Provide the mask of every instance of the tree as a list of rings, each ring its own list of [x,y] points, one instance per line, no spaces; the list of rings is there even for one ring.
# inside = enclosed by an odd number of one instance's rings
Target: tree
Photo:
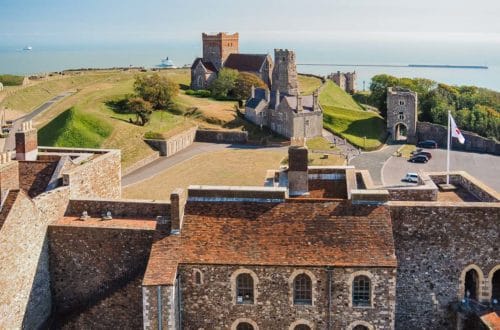
[[[239,74],[237,70],[230,69],[224,68],[219,71],[218,76],[211,84],[210,89],[213,97],[224,99],[228,97],[233,90],[235,86],[236,80]]]
[[[151,103],[139,97],[135,97],[128,100],[128,107],[130,111],[136,114],[136,123],[142,126],[146,125],[149,121],[152,113],[152,107]]]
[[[146,101],[150,102],[154,109],[169,109],[173,103],[173,98],[178,94],[179,90],[178,84],[172,81],[167,76],[161,76],[156,73],[148,76],[142,75],[137,75],[134,84],[134,89],[138,95],[142,97]]]
[[[398,86],[398,78],[388,75],[383,74],[381,75],[377,75],[373,77],[371,82],[370,89],[371,93],[369,97],[369,104],[378,108],[383,117],[386,117],[387,111],[387,88],[389,87]]]
[[[245,72],[240,72],[237,77],[235,83],[234,89],[232,93],[236,99],[241,100],[246,100],[250,97],[251,93],[252,85],[256,88],[266,88],[267,90],[267,85],[257,76],[253,74]]]

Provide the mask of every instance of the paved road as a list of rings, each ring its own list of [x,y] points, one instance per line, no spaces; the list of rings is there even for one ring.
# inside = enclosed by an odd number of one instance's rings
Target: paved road
[[[13,126],[11,132],[8,137],[4,146],[4,151],[15,150],[15,134],[20,128],[23,122],[31,120],[35,117],[43,112],[49,108],[55,103],[68,96],[74,93],[73,91],[68,91],[63,93],[56,96],[48,101],[44,103],[28,114],[24,116],[17,119],[13,122]]]
[[[382,176],[382,169],[386,161],[398,150],[401,145],[388,145],[377,151],[367,152],[363,152],[358,156],[353,159],[349,162],[349,165],[354,165],[358,169],[364,169],[369,171],[371,175],[373,181],[375,185],[383,185]]]
[[[344,155],[348,155],[349,160],[350,159],[358,155],[359,155],[359,150],[344,139],[335,135],[329,131],[323,128],[322,132],[322,136],[326,139],[331,143],[334,143],[336,148]]]
[[[177,153],[170,157],[162,157],[130,173],[122,178],[122,187],[128,186],[150,178],[171,167],[201,154],[230,148],[235,149],[255,149],[269,151],[286,151],[289,147],[264,147],[260,146],[238,145],[225,144],[207,143],[195,142],[189,147]]]
[[[500,156],[458,151],[451,151],[450,156],[450,170],[462,170],[467,172],[477,178],[497,191],[500,191]],[[389,186],[396,185],[401,185],[405,184],[401,180],[407,172],[417,172],[420,170],[429,171],[446,171],[446,150],[442,149],[425,150],[431,152],[433,158],[426,164],[409,163],[406,158],[398,157],[391,157],[384,166],[382,175],[384,184]]]

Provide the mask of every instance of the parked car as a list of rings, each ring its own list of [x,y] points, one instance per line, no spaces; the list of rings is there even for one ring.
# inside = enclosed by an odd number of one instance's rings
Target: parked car
[[[422,155],[417,155],[419,156],[414,156],[409,159],[409,162],[416,163],[427,163],[429,159],[426,156]]]
[[[422,148],[437,148],[438,146],[436,142],[437,141],[431,140],[424,140],[426,141],[421,141],[417,143],[417,147]]]
[[[416,173],[407,173],[405,177],[401,180],[404,181],[413,183],[417,183],[418,181],[418,174]]]
[[[420,151],[420,152],[413,154],[412,157],[418,156],[421,155],[425,156],[430,160],[432,158],[432,154],[429,152]]]

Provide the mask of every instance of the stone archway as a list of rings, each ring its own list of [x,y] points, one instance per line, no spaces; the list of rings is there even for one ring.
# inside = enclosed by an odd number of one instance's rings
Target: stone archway
[[[393,139],[396,141],[405,141],[407,140],[408,132],[408,127],[403,123],[397,123],[394,127],[394,134]]]

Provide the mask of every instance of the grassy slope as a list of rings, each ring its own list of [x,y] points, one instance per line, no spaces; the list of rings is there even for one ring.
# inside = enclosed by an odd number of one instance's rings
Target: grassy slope
[[[320,102],[324,111],[324,126],[333,132],[347,139],[350,143],[367,150],[372,150],[377,148],[383,143],[385,123],[383,119],[377,114],[373,112],[363,110],[352,98],[352,97],[340,89],[337,85],[329,80],[320,95]],[[364,138],[366,135],[366,143]]]
[[[301,93],[301,95],[309,95],[313,93],[314,91],[320,87],[322,83],[321,80],[315,77],[312,77],[299,74],[298,77],[299,89]]]
[[[41,145],[45,145],[67,147],[79,147],[98,148],[102,143],[112,132],[112,126],[105,122],[101,121],[98,117],[83,113],[75,108],[70,108],[55,118],[47,125],[42,128],[38,133],[38,137]]]

